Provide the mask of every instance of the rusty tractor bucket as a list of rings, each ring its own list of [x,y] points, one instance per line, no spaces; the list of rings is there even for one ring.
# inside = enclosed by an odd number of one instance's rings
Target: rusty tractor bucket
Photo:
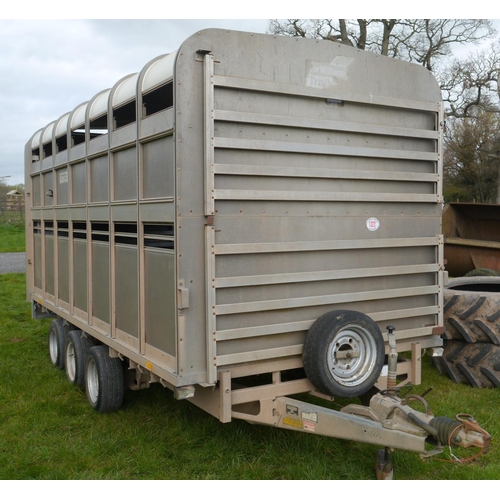
[[[490,204],[456,203],[451,203],[445,207],[442,217],[442,228],[445,239],[444,250],[444,256],[446,264],[446,269],[451,277],[460,277],[475,269],[489,269],[500,272],[500,205]]]

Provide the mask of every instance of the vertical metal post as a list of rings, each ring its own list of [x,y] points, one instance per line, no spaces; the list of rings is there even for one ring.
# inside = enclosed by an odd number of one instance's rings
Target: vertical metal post
[[[229,371],[225,370],[220,372],[220,385],[219,389],[220,393],[220,413],[219,420],[223,423],[227,423],[231,421],[232,414],[231,395],[231,375]]]
[[[207,383],[212,384],[216,383],[217,379],[216,346],[216,314],[215,310],[216,304],[215,273],[215,226],[207,224],[205,227],[205,263],[206,309],[207,363]]]
[[[436,187],[437,203],[443,203],[443,142],[442,138],[444,131],[445,116],[444,113],[444,107],[443,103],[440,103],[439,111],[437,117],[437,125],[436,130],[438,131],[440,138],[437,142],[437,148],[438,158],[436,172],[438,179]]]
[[[443,326],[444,324],[443,298],[444,294],[444,284],[445,286],[444,277],[444,235],[438,235],[437,260],[439,266],[438,275],[438,296],[437,300],[438,308],[438,326]]]
[[[26,146],[25,153],[25,228],[26,250],[26,297],[27,301],[31,301],[35,286],[34,267],[35,269],[34,240],[34,235],[33,214],[32,209],[34,201],[34,183],[31,174],[33,171],[33,160],[32,141]]]
[[[411,344],[412,361],[411,366],[412,373],[411,374],[411,383],[414,385],[421,385],[421,363],[422,351],[420,342],[415,342]]]
[[[213,84],[214,68],[214,56],[208,53],[204,55],[204,176],[205,184],[204,182],[205,191],[204,210],[206,216],[214,215],[214,88]]]
[[[208,218],[205,227],[205,268],[206,290],[206,324],[207,346],[207,383],[212,384],[217,383],[216,346],[216,321],[215,308],[216,302],[215,279],[215,228],[213,218],[215,212],[214,189],[214,89],[213,81],[214,73],[214,56],[209,53],[203,53],[204,67],[204,193],[204,215]]]

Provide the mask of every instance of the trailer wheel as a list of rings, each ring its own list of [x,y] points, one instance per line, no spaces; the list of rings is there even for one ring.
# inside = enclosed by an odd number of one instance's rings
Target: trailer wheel
[[[52,364],[62,371],[65,366],[65,350],[67,334],[63,326],[61,318],[56,318],[51,323],[48,340],[49,354]]]
[[[85,362],[90,348],[96,344],[95,340],[91,337],[88,336],[80,330],[73,330],[68,333],[65,355],[65,369],[67,378],[70,383],[80,386],[84,386],[85,378]]]
[[[91,406],[100,413],[115,411],[121,407],[124,395],[124,379],[122,363],[119,358],[111,358],[108,353],[108,347],[104,345],[90,347],[85,366],[85,386],[87,398]]]
[[[313,385],[319,390],[330,395],[349,398],[363,395],[373,387],[380,375],[384,364],[385,354],[385,346],[381,331],[376,323],[370,318],[364,314],[353,311],[342,310],[330,312],[322,316],[315,322],[307,333],[303,351],[303,363],[306,374]]]

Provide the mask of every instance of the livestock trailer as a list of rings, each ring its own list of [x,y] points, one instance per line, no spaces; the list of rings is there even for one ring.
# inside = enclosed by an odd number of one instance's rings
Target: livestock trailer
[[[85,383],[89,401],[99,412],[119,408],[125,386],[140,390],[157,381],[226,423],[233,418],[422,452],[428,433],[421,427],[411,434],[397,425],[389,429],[380,423],[393,417],[398,384],[420,384],[421,353],[442,346],[443,239],[441,233],[442,183],[442,108],[440,88],[426,68],[331,42],[210,29],[189,37],[176,52],[160,56],[35,133],[26,145],[27,293],[35,318],[53,316],[49,337],[51,360],[66,371],[70,382]],[[308,392],[325,399],[370,395],[382,389],[369,416],[360,404],[340,413],[289,397]],[[388,387],[393,397],[389,405],[385,394]]]

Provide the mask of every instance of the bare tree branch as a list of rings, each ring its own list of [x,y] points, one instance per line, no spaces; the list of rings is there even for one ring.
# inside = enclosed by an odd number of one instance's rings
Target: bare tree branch
[[[448,105],[447,114],[456,118],[464,118],[471,115],[476,107],[491,113],[499,113],[498,101],[500,68],[500,40],[487,49],[472,55],[464,60],[455,60],[449,65],[435,74],[441,86],[443,99]]]

